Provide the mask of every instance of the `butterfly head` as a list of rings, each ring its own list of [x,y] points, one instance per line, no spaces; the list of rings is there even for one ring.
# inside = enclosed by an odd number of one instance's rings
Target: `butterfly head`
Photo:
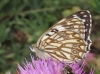
[[[34,52],[35,52],[36,47],[37,48],[35,44],[30,44],[29,47],[33,53]]]
[[[49,57],[50,57],[47,53],[43,52],[44,51],[40,49],[35,45],[37,44],[31,44],[30,46],[29,44],[29,49],[30,47],[31,51],[36,53],[39,58],[46,59]]]

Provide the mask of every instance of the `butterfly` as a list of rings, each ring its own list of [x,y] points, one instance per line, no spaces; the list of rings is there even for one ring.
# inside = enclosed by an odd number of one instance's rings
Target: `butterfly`
[[[92,25],[91,15],[89,11],[87,10],[83,10],[79,11],[61,20],[55,24],[50,28],[38,39],[37,43],[29,46],[32,51],[36,53],[39,58],[46,59],[50,57],[51,56],[55,59],[60,61],[64,61],[68,63],[75,62],[73,61],[78,61],[85,57],[88,52],[89,52],[90,48],[92,41],[91,43],[90,37]]]

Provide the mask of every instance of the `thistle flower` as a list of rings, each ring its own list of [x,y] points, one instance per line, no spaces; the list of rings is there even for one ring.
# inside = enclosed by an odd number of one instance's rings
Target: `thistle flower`
[[[26,62],[24,66],[25,67],[20,67],[22,66],[18,64],[18,68],[19,68],[18,74],[62,74],[63,69],[64,69],[65,64],[66,63],[55,60],[51,59],[53,58],[48,58],[48,60],[41,59],[35,60],[34,59],[31,55],[32,62],[28,62],[26,59]],[[74,73],[72,74],[86,74],[84,70],[84,62],[81,67],[77,64],[79,63],[73,63],[69,65],[72,69],[72,70]],[[93,70],[91,70],[89,74],[93,74]]]

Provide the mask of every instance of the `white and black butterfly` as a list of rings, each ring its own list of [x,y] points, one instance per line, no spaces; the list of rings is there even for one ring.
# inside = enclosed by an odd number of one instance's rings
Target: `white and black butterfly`
[[[79,11],[63,19],[55,24],[44,33],[38,40],[36,44],[32,45],[30,45],[30,49],[37,54],[38,57],[41,58],[46,59],[51,56],[55,59],[59,60],[60,61],[64,61],[68,63],[70,63],[74,61],[77,61],[85,57],[88,52],[89,52],[91,43],[92,43],[90,39],[90,36],[92,24],[91,15],[89,11],[87,10],[81,10],[83,11]]]

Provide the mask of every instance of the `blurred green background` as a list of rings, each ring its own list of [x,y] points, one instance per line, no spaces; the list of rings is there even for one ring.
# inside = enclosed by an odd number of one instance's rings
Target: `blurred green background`
[[[100,50],[100,0],[0,0],[0,74],[16,74],[17,66],[18,63],[22,63],[24,62],[24,58],[30,59],[30,53],[32,54],[29,48],[29,44],[34,44],[40,36],[41,35],[51,26],[56,23],[56,22],[69,15],[80,10],[88,10],[91,12],[93,21],[93,25],[91,37],[93,43],[91,47],[91,52],[95,57],[95,59],[92,64],[95,69],[95,74],[100,74],[100,56],[99,58]]]

